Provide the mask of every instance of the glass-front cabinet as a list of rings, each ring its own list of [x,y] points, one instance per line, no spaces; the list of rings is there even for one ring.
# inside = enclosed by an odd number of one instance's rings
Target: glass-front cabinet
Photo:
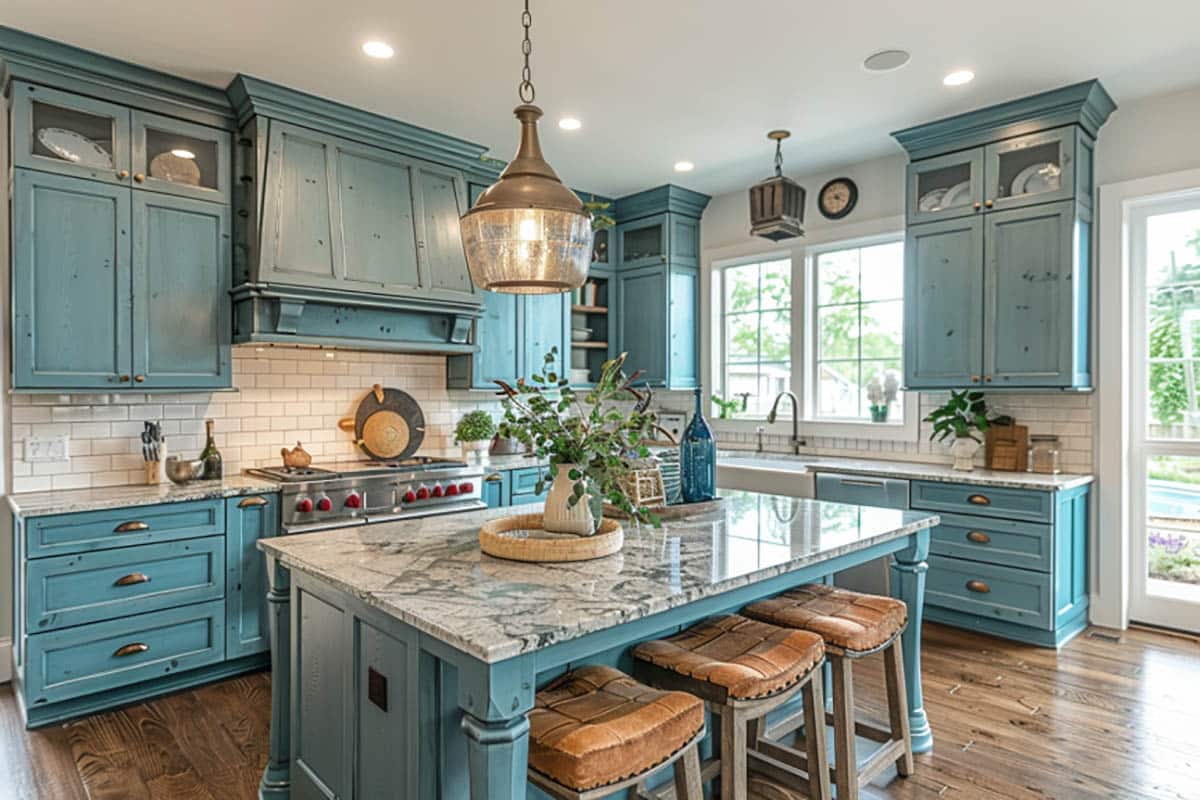
[[[13,82],[12,152],[15,166],[114,183],[126,184],[130,177],[130,117],[128,108],[94,99],[31,84]]]
[[[620,253],[619,268],[631,268],[663,264],[667,262],[668,232],[666,214],[660,214],[628,223],[621,224],[618,228],[620,239]]]
[[[229,196],[230,166],[229,133],[200,125],[140,111],[132,111],[132,176],[134,183],[146,189],[225,203]]]
[[[985,208],[997,210],[1072,198],[1075,194],[1075,149],[1076,135],[1073,127],[1065,127],[996,142],[987,146],[985,154]]]
[[[982,147],[910,163],[907,169],[907,206],[909,223],[920,223],[971,215],[980,211],[984,198],[984,155]]]

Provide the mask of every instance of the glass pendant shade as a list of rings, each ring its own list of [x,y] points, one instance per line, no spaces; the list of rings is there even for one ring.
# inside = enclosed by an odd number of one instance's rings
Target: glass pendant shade
[[[469,272],[476,287],[489,291],[518,294],[548,294],[565,292],[583,286],[591,259],[593,234],[591,218],[576,195],[564,185],[542,155],[538,138],[537,123],[543,112],[533,104],[522,104],[513,111],[521,124],[521,137],[518,152],[497,181],[480,196],[474,206],[459,220]]]

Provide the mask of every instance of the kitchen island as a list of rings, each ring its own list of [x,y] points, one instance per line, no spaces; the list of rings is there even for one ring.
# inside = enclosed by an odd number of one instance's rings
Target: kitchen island
[[[498,509],[263,540],[271,586],[273,667],[271,755],[260,787],[263,797],[428,798],[488,800],[543,796],[525,783],[529,712],[537,688],[572,667],[603,662],[630,671],[629,648],[637,642],[670,634],[710,615],[737,610],[747,603],[886,555],[893,555],[898,594],[911,608],[903,645],[914,750],[928,751],[933,743],[921,698],[919,634],[930,529],[938,523],[937,515],[821,502],[746,492],[723,492],[727,500],[717,512],[666,522],[660,530],[627,523],[624,551],[600,560],[546,566],[505,561],[481,555],[476,535],[484,520],[507,516],[512,510]]]

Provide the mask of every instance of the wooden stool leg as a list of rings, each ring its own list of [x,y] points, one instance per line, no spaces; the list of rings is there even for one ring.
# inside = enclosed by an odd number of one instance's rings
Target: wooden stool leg
[[[746,741],[746,722],[740,719],[734,709],[726,707],[720,710],[721,724],[721,771],[720,776],[721,800],[747,800],[748,787]]]
[[[698,745],[694,745],[674,763],[674,783],[676,800],[703,800],[703,789],[701,781],[701,772]]]
[[[835,779],[838,800],[858,800],[859,796],[855,738],[854,701],[851,659],[830,654],[829,659],[832,669],[835,746]]]
[[[913,773],[914,767],[903,662],[899,651],[901,638],[897,637],[884,653],[887,697],[891,735],[892,740],[902,740],[904,744],[903,755],[895,761],[899,775],[908,776]]]
[[[829,800],[832,796],[830,786],[825,729],[825,712],[823,682],[820,676],[813,676],[803,691],[803,702],[805,725],[805,737],[810,797],[814,800]]]

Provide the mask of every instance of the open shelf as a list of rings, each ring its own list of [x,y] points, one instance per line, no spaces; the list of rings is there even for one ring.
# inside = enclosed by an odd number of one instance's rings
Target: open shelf
[[[608,349],[608,342],[582,341],[576,341],[571,343],[572,348],[589,349]]]
[[[572,306],[572,312],[590,314],[608,314],[608,308],[603,306],[581,305],[576,304]]]

